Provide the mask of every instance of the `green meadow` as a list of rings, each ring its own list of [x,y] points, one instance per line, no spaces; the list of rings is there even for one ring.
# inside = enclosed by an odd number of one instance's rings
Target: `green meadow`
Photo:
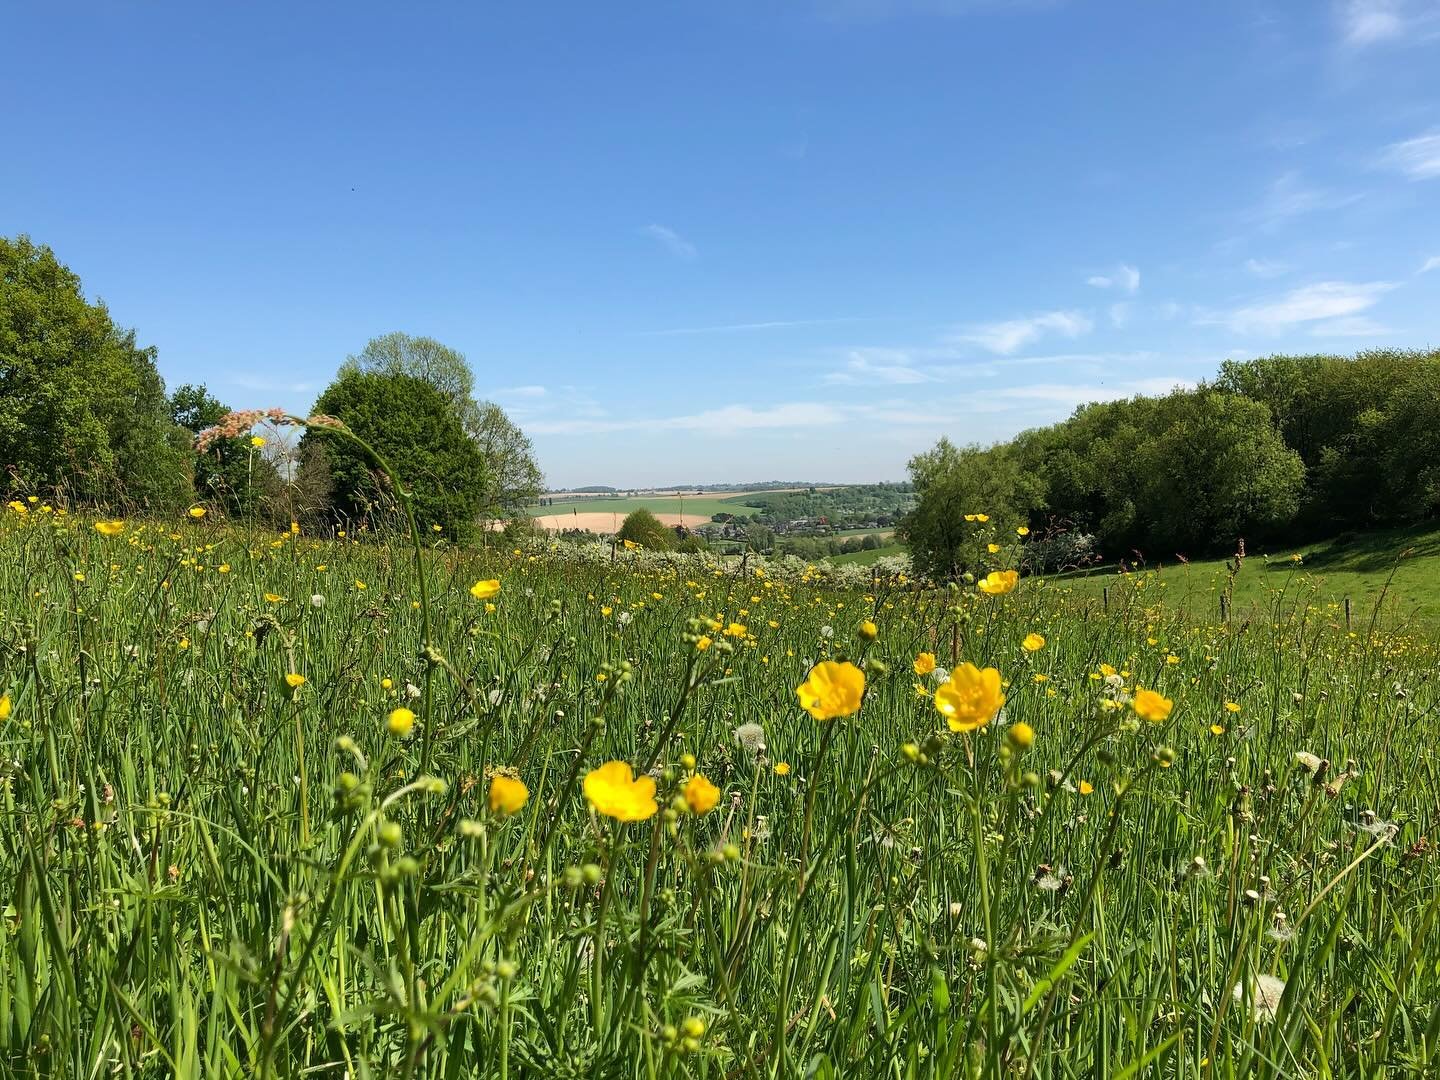
[[[1357,631],[1282,604],[1268,622],[1193,620],[1178,605],[1098,604],[1079,588],[1025,579],[993,595],[893,578],[850,589],[809,568],[624,551],[613,562],[547,546],[481,553],[439,541],[317,539],[196,519],[96,522],[23,504],[0,517],[0,727],[4,935],[0,937],[0,1072],[28,1076],[683,1077],[1371,1077],[1431,1074],[1440,1037],[1440,876],[1433,845],[1440,785],[1431,762],[1440,706],[1433,645],[1404,631]]]

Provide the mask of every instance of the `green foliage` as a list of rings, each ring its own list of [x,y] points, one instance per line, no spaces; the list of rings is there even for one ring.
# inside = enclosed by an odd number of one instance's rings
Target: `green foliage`
[[[197,499],[214,502],[230,512],[242,515],[276,503],[282,486],[279,474],[273,463],[260,450],[251,444],[248,435],[237,438],[218,440],[194,460],[193,487]],[[173,423],[193,436],[214,425],[232,410],[212,395],[204,385],[183,384],[170,397],[170,415]]]
[[[1296,450],[1309,472],[1296,525],[1310,535],[1323,535],[1339,529],[1420,521],[1440,514],[1440,351],[1371,350],[1350,358],[1330,356],[1272,357],[1223,364],[1216,386],[1223,390],[1262,402],[1272,410],[1287,445]]]
[[[1060,424],[1023,433],[1002,449],[957,451],[946,442],[910,463],[923,503],[905,522],[918,566],[943,576],[966,565],[960,553],[973,538],[962,526],[967,507],[1007,518],[1015,511],[1051,538],[1062,529],[1095,539],[1101,552],[1113,558],[1137,556],[1152,560],[1232,550],[1237,540],[1326,536],[1348,528],[1401,525],[1440,517],[1440,351],[1371,350],[1350,359],[1330,356],[1276,357],[1224,364],[1215,383],[1167,395],[1085,405]],[[1018,471],[1006,471],[1005,458],[1018,460]]]
[[[1023,434],[1015,443],[1026,470],[1041,479],[1045,511],[1095,535],[1110,552],[1193,553],[1232,545],[1239,535],[1268,535],[1290,521],[1298,508],[1305,470],[1299,456],[1285,445],[1265,403],[1205,388],[1081,407],[1068,422]]]
[[[816,520],[823,519],[829,527],[839,529],[867,525],[888,526],[915,505],[916,499],[911,484],[850,485],[825,489],[812,488],[804,492],[754,493],[735,497],[736,512],[743,513],[747,507],[755,511],[750,515],[756,522],[770,526],[781,525],[804,519]]]
[[[468,540],[474,533],[487,481],[485,459],[442,394],[427,380],[406,374],[385,374],[346,369],[317,400],[315,412],[336,416],[393,466],[401,482],[413,493],[413,510],[422,529],[438,525],[451,540]],[[394,505],[394,493],[387,491],[372,460],[350,442],[312,428],[301,440],[302,450],[322,440],[332,491],[333,512],[361,522]]]
[[[676,538],[674,532],[666,526],[648,509],[642,506],[630,512],[625,519],[616,535],[620,541],[629,541],[651,550],[670,550],[674,545]]]
[[[190,454],[186,437],[170,420],[164,385],[155,367],[155,349],[138,347],[133,332],[117,328],[104,304],[86,302],[77,276],[57,260],[53,251],[22,236],[12,240],[0,236],[0,461],[14,471],[9,486],[48,492],[64,490],[99,505],[141,504],[164,510],[186,503],[190,496]]]
[[[1021,456],[1012,445],[958,448],[944,437],[934,448],[913,458],[908,467],[920,501],[902,522],[897,534],[907,543],[916,569],[936,580],[951,580],[976,567],[979,553],[975,543],[975,530],[964,520],[965,514],[986,513],[997,526],[1023,523],[1033,510],[1043,505],[1043,488],[1038,476],[1023,467]]]
[[[394,332],[372,339],[359,355],[348,357],[338,373],[364,372],[419,377],[434,387],[443,397],[468,435],[474,440],[486,460],[485,486],[480,494],[480,507],[485,516],[513,516],[538,497],[543,488],[543,476],[535,459],[531,442],[497,404],[475,400],[474,376],[463,354],[431,338]]]

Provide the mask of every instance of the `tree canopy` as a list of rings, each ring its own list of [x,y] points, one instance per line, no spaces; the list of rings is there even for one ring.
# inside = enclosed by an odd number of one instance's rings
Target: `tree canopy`
[[[389,463],[412,496],[412,505],[421,528],[437,526],[451,539],[464,540],[473,535],[487,484],[487,466],[482,452],[462,426],[448,400],[426,379],[402,373],[384,373],[346,368],[317,400],[315,412],[336,416]],[[395,503],[395,495],[373,460],[351,441],[312,428],[301,440],[302,468],[327,470],[332,510],[346,519],[371,521]]]
[[[352,371],[407,375],[425,380],[441,394],[467,434],[475,441],[487,462],[487,486],[481,494],[480,511],[493,517],[513,513],[537,499],[543,487],[543,476],[535,460],[531,442],[496,403],[476,400],[473,373],[463,354],[432,338],[393,332],[371,339],[359,354],[348,357],[339,370],[340,376]]]
[[[666,526],[647,508],[641,506],[628,514],[616,535],[622,541],[628,541],[653,550],[669,550],[675,545],[676,535]]]
[[[87,501],[170,507],[188,500],[190,460],[186,435],[171,420],[164,385],[155,367],[155,349],[138,346],[133,332],[117,328],[104,304],[85,300],[79,278],[47,248],[21,236],[15,239],[0,237],[0,464],[12,472],[10,486],[45,492],[65,490]]]
[[[941,578],[963,571],[976,546],[963,514],[977,510],[1054,535],[1057,526],[1088,538],[1110,557],[1170,558],[1230,549],[1238,538],[1299,540],[1356,528],[1399,525],[1440,516],[1440,351],[1371,350],[1350,358],[1332,356],[1272,357],[1224,364],[1216,381],[1166,395],[1084,405],[1059,424],[1024,432],[1007,444],[959,449],[945,440],[909,464],[921,502],[902,525],[918,565]]]

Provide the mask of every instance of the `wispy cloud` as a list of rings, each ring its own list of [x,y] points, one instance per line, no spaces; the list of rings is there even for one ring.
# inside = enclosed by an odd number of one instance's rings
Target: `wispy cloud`
[[[843,368],[825,375],[825,382],[836,385],[880,384],[885,385],[912,385],[934,381],[935,376],[913,367],[909,351],[898,349],[866,348],[851,350]]]
[[[1378,163],[1381,167],[1400,172],[1412,181],[1440,178],[1440,131],[1433,131],[1416,137],[1390,144],[1380,155]]]
[[[1428,257],[1416,273],[1423,274],[1436,269],[1440,269],[1440,255]]]
[[[1272,182],[1261,202],[1245,215],[1245,219],[1268,231],[1272,231],[1298,217],[1320,211],[1338,209],[1359,201],[1361,195],[1341,193],[1307,184],[1298,172],[1293,171],[1282,175]]]
[[[1272,260],[1249,258],[1244,265],[1246,271],[1253,276],[1264,279],[1269,279],[1281,276],[1288,272],[1290,268],[1286,263]]]
[[[548,392],[546,387],[542,385],[524,385],[514,387],[502,388],[491,391],[490,396],[495,398],[506,399],[513,399],[517,398],[530,399],[545,397]]]
[[[1090,317],[1082,312],[1071,310],[1056,310],[1018,319],[977,324],[964,328],[953,335],[953,341],[975,344],[997,354],[1008,355],[1048,335],[1054,334],[1073,339],[1090,332],[1094,324]]]
[[[639,332],[645,336],[664,336],[708,334],[742,332],[849,323],[865,321],[859,317],[794,320],[785,320],[692,327],[672,328]]]
[[[1224,325],[1236,332],[1274,334],[1300,325],[1356,315],[1374,306],[1382,295],[1396,287],[1392,282],[1353,283],[1340,281],[1328,281],[1297,288],[1281,296],[1242,306],[1225,313],[1203,313],[1196,321],[1202,324]]]
[[[1404,33],[1405,23],[1400,12],[1400,5],[1394,0],[1345,0],[1337,7],[1343,42],[1354,47],[1363,47],[1394,39]]]
[[[313,381],[295,381],[266,375],[232,375],[226,381],[239,388],[257,392],[304,393],[315,391],[319,384]]]
[[[671,228],[658,224],[650,224],[641,229],[642,233],[658,242],[676,257],[687,261],[695,259],[698,255],[697,248]]]
[[[842,423],[847,415],[840,408],[823,403],[801,402],[761,408],[745,405],[732,405],[691,414],[668,417],[615,420],[572,418],[535,421],[527,426],[529,431],[541,434],[575,435],[608,433],[632,430],[660,430],[720,434],[741,430],[814,428]]]
[[[1393,328],[1383,325],[1364,315],[1357,315],[1323,321],[1313,326],[1310,331],[1312,336],[1329,338],[1342,337],[1363,337],[1370,338],[1394,333]]]
[[[1095,275],[1088,278],[1086,283],[1093,287],[1107,289],[1114,287],[1132,295],[1139,290],[1141,278],[1140,272],[1134,267],[1121,263],[1113,273],[1101,275]]]
[[[1430,0],[1339,0],[1336,7],[1342,43],[1351,48],[1360,49],[1392,42],[1401,43],[1425,39],[1440,19],[1440,9]]]

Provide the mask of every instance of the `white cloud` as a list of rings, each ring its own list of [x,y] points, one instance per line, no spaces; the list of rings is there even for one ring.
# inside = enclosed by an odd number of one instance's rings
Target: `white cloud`
[[[1440,178],[1440,131],[1435,131],[1409,139],[1390,144],[1381,154],[1378,163],[1383,167],[1398,171],[1414,181]]]
[[[1134,267],[1121,263],[1113,273],[1105,275],[1095,275],[1086,279],[1086,284],[1097,288],[1106,289],[1116,287],[1131,295],[1138,291],[1141,278],[1140,272]]]
[[[1440,255],[1428,257],[1417,272],[1417,274],[1423,274],[1435,269],[1440,269]]]
[[[1375,305],[1381,296],[1396,286],[1391,282],[1354,283],[1330,281],[1317,283],[1292,290],[1282,296],[1244,306],[1227,313],[1203,315],[1196,321],[1203,324],[1222,324],[1239,333],[1278,333],[1298,325],[1359,314]]]
[[[953,335],[953,340],[978,345],[994,353],[1008,355],[1048,334],[1056,334],[1073,339],[1093,330],[1093,321],[1082,312],[1057,310],[1025,318],[972,325]]]
[[[865,321],[859,317],[822,319],[786,320],[663,329],[640,332],[646,336],[669,336],[740,332],[839,324]]]
[[[1340,7],[1339,14],[1343,38],[1346,44],[1357,47],[1367,46],[1399,37],[1404,32],[1405,23],[1400,13],[1401,5],[1394,0],[1346,0]]]
[[[506,399],[519,398],[533,399],[546,396],[548,392],[545,386],[539,385],[526,385],[499,389],[491,392],[490,397]]]
[[[641,232],[657,241],[676,257],[685,260],[692,260],[697,257],[698,251],[695,246],[672,229],[659,224],[651,224],[644,227]]]
[[[1192,386],[1194,381],[1175,376],[1157,376],[1111,383],[1075,384],[1046,383],[1034,384],[997,391],[987,392],[987,397],[997,397],[1019,402],[1040,402],[1064,406],[1067,410],[1091,402],[1116,400],[1137,395],[1158,395],[1167,393],[1174,388]]]
[[[319,384],[312,381],[293,381],[267,375],[233,375],[227,381],[231,384],[244,389],[257,392],[302,393],[314,391]]]
[[[1341,0],[1336,4],[1343,44],[1358,49],[1390,42],[1406,44],[1426,40],[1433,36],[1433,29],[1440,20],[1440,8],[1431,0]]]
[[[1245,267],[1246,271],[1255,277],[1266,279],[1282,276],[1289,271],[1289,266],[1279,261],[1251,258],[1246,260]]]
[[[1364,315],[1358,315],[1326,320],[1315,325],[1310,332],[1313,337],[1374,337],[1394,333],[1393,329],[1377,322]]]
[[[580,435],[635,430],[691,431],[709,434],[722,434],[739,430],[811,428],[839,424],[846,418],[843,410],[827,404],[802,402],[761,408],[744,405],[732,405],[693,414],[659,418],[642,418],[625,420],[573,419],[538,420],[526,426],[530,432],[541,434]]]
[[[1357,194],[1343,194],[1326,189],[1308,185],[1298,172],[1292,171],[1282,175],[1272,182],[1260,204],[1244,216],[1265,231],[1273,231],[1297,217],[1320,211],[1338,209],[1356,202],[1362,197]]]
[[[910,385],[933,381],[933,376],[911,366],[910,354],[906,350],[896,349],[867,348],[851,350],[843,368],[825,375],[826,383],[846,385],[867,384]]]
[[[1109,306],[1108,315],[1113,326],[1118,329],[1124,328],[1130,320],[1134,305],[1128,302],[1119,302]]]

